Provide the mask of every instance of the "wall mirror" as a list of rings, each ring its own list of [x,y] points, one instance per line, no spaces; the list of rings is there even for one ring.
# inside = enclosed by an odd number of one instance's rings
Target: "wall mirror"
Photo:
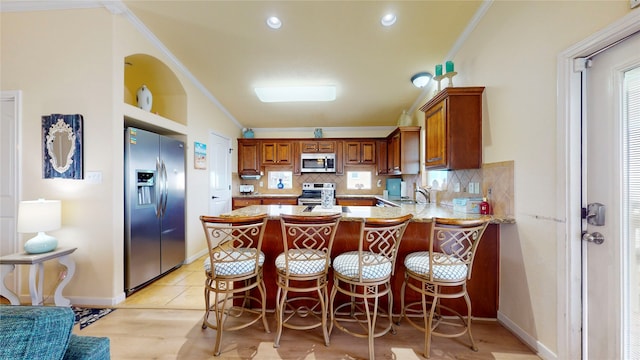
[[[67,115],[54,114],[42,117],[43,160],[43,178],[58,178],[79,179],[83,179],[82,154],[82,115]]]

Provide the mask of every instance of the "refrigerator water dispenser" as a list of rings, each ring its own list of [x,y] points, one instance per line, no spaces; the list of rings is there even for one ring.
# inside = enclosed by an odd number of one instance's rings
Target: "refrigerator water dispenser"
[[[136,170],[137,183],[138,201],[138,205],[149,205],[155,202],[153,197],[155,192],[152,190],[155,184],[155,171],[151,170]]]

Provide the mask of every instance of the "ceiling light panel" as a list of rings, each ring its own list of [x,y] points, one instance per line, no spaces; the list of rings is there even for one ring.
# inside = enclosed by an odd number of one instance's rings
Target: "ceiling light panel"
[[[302,86],[280,87],[256,87],[255,90],[257,97],[263,102],[315,102],[334,101],[336,98],[336,87],[332,85],[328,86]]]

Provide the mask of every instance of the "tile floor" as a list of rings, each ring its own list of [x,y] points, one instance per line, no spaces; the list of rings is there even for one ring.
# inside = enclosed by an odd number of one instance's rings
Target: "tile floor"
[[[205,276],[202,264],[205,256],[191,263],[184,265],[131,295],[123,302],[115,306],[118,308],[151,308],[174,309],[193,309],[204,310],[204,297],[203,293]]]

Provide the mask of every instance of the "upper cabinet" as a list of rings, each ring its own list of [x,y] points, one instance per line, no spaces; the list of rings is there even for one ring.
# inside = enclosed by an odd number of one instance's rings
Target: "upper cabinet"
[[[178,78],[167,65],[155,57],[145,54],[134,54],[124,58],[124,115],[126,124],[164,133],[177,133],[186,134],[187,118],[187,99],[186,92]],[[149,111],[138,108],[136,98],[138,90],[142,85],[146,86],[151,94],[151,107]]]
[[[304,140],[300,142],[301,149],[301,153],[336,153],[336,141],[322,141],[308,140]]]
[[[369,140],[353,141],[344,141],[344,163],[347,165],[362,165],[367,164],[371,165],[376,163],[376,140]]]
[[[387,139],[387,174],[392,174],[396,175],[403,174],[418,174],[420,169],[420,161],[419,157],[420,151],[420,126],[403,126],[397,128],[394,132],[389,135]]]
[[[425,169],[473,169],[480,168],[482,161],[482,94],[485,87],[446,87],[419,109],[425,113]]]
[[[384,175],[388,174],[389,169],[388,168],[388,158],[387,151],[388,147],[387,143],[387,139],[378,139],[376,142],[376,152],[377,156],[376,163],[376,167],[377,175]]]
[[[258,141],[247,139],[238,139],[238,175],[260,175],[260,150],[259,148],[260,142]]]
[[[262,155],[261,159],[262,165],[293,165],[293,149],[294,147],[292,141],[262,140]]]

